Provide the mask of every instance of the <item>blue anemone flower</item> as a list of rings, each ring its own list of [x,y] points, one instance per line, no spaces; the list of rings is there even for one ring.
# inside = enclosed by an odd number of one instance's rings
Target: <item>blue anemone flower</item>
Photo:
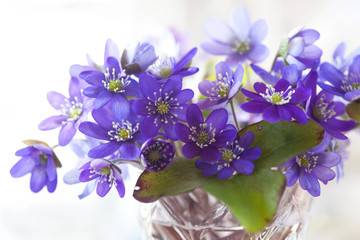
[[[217,179],[226,179],[237,173],[240,173],[246,175],[250,175],[254,169],[254,165],[253,161],[259,158],[261,154],[261,147],[256,147],[250,148],[254,140],[254,135],[252,131],[247,131],[240,139],[239,135],[233,142],[229,142],[223,147],[219,148],[220,154],[220,158],[218,161],[211,163],[202,159],[198,159],[195,164],[196,168],[203,170],[203,176],[208,177],[217,174]]]
[[[237,134],[236,128],[233,125],[227,124],[228,114],[224,108],[212,111],[205,121],[204,121],[202,113],[199,107],[195,104],[191,104],[186,111],[186,121],[189,126],[179,123],[175,124],[174,129],[176,134],[181,141],[185,142],[185,144],[182,148],[183,155],[188,158],[193,158],[199,155],[204,161],[211,162],[215,162],[219,160],[221,156],[218,148],[226,146],[226,142],[232,142],[235,138]]]
[[[243,68],[241,64],[238,65],[236,69],[233,73],[231,68],[224,62],[220,62],[215,66],[216,72],[216,80],[213,81],[209,80],[205,80],[199,83],[199,89],[201,93],[207,97],[199,102],[197,105],[203,110],[207,110],[208,109],[212,110],[223,107],[228,101],[230,99],[238,92],[243,78],[244,72]]]
[[[173,127],[179,120],[185,121],[185,112],[188,105],[186,103],[192,99],[194,95],[193,91],[189,89],[181,90],[182,86],[182,81],[180,76],[172,76],[162,87],[157,79],[143,73],[139,78],[140,89],[145,98],[135,101],[132,106],[132,110],[139,115],[144,116],[140,126],[141,132],[148,137],[154,137],[162,126],[169,139],[177,140]]]
[[[222,21],[215,19],[208,19],[204,24],[204,31],[211,39],[206,41],[201,44],[202,48],[208,53],[216,55],[227,55],[226,61],[230,66],[235,66],[240,62],[245,62],[247,59],[254,63],[258,63],[263,61],[267,58],[269,51],[267,47],[261,43],[267,34],[267,23],[262,19],[257,21],[252,24],[248,13],[245,7],[241,6],[236,6],[232,11],[230,18],[230,23],[228,24]]]

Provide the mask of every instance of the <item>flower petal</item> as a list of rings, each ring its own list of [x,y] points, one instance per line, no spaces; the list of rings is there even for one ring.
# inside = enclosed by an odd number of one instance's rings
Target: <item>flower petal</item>
[[[230,178],[233,174],[235,170],[233,167],[225,167],[221,170],[220,171],[217,176],[218,179],[226,179]]]
[[[104,180],[105,176],[101,176],[97,185],[96,191],[98,195],[98,196],[102,197],[106,196],[106,195],[110,190],[112,186],[112,181],[110,184],[108,181]]]
[[[225,126],[227,122],[228,118],[228,114],[226,110],[227,109],[221,108],[223,109],[219,109],[212,111],[205,121],[208,125],[209,128],[211,126],[215,131],[217,133],[222,130]]]
[[[236,170],[240,173],[244,174],[245,175],[249,175],[253,172],[254,168],[254,163],[250,161],[246,160],[241,160],[242,159],[238,160],[234,160],[232,164]]]
[[[287,170],[285,174],[287,181],[287,187],[290,187],[294,185],[299,177],[299,167],[295,167],[297,166],[293,167]]]
[[[257,63],[262,62],[267,58],[269,54],[269,50],[265,45],[258,43],[257,44],[253,44],[247,54],[247,56],[253,63]]]
[[[129,142],[123,142],[120,147],[119,150],[120,156],[126,160],[133,160],[137,159],[140,155],[140,151],[138,147],[137,147],[135,143]]]
[[[43,168],[42,165],[37,165],[32,172],[32,174],[30,180],[30,189],[35,193],[39,192],[46,184],[47,180],[47,176],[46,173]]]
[[[55,115],[57,116],[52,116],[42,121],[38,126],[39,129],[44,131],[46,130],[50,130],[55,129],[61,126],[63,122],[67,120],[68,117],[63,115]]]
[[[156,100],[161,95],[155,95],[155,93],[158,93],[161,88],[161,86],[157,79],[145,74],[141,74],[139,77],[139,81],[140,89],[142,93],[145,98],[149,98],[152,100]]]
[[[279,122],[281,119],[278,110],[278,106],[268,106],[263,112],[263,116],[264,120],[268,121],[269,122]]]
[[[204,161],[209,162],[215,162],[219,160],[220,158],[220,153],[218,149],[214,147],[205,147],[207,148],[203,148],[200,152],[200,156]]]
[[[47,93],[47,99],[51,106],[55,108],[57,110],[61,110],[63,104],[64,105],[65,105],[65,101],[66,97],[63,95],[59,93],[54,91],[51,91]]]
[[[233,9],[230,16],[230,25],[232,29],[236,34],[236,35],[240,41],[243,41],[248,38],[249,34],[250,34],[251,24],[251,20],[248,13],[247,9],[242,6],[238,5],[233,8]]]
[[[182,148],[182,152],[185,157],[189,158],[193,158],[199,155],[201,151],[201,149],[193,142],[188,142],[190,143],[186,143]]]
[[[109,90],[103,89],[104,90],[100,91],[98,95],[94,102],[94,109],[99,109],[106,105],[112,98],[113,94],[108,91]]]
[[[108,156],[112,154],[119,149],[120,145],[120,143],[116,142],[107,142],[109,143],[102,144],[98,146],[93,148],[88,152],[88,156],[91,158],[103,158]]]
[[[319,166],[317,166],[312,169],[312,174],[316,176],[319,179],[324,182],[330,181],[330,180],[334,179],[336,175],[334,171],[327,167]]]
[[[188,123],[190,127],[194,126],[198,127],[199,125],[200,124],[204,122],[203,116],[201,111],[199,107],[195,104],[190,104],[186,113],[186,118]]]
[[[241,105],[241,108],[245,111],[251,113],[263,113],[265,109],[272,106],[270,103],[266,102],[261,102],[254,100],[245,103]]]
[[[102,140],[109,140],[109,136],[107,131],[102,128],[98,125],[92,122],[84,122],[79,125],[79,131],[84,134],[91,137]]]
[[[242,160],[246,160],[253,161],[258,159],[261,155],[262,151],[260,147],[255,147],[247,149],[242,153],[241,152],[240,159]]]
[[[160,128],[162,125],[160,118],[158,115],[152,115],[148,117],[146,117],[144,118],[140,126],[140,129],[141,131],[145,136],[150,138],[155,136],[158,132]]]
[[[188,127],[181,123],[178,123],[174,125],[174,130],[178,138],[183,142],[188,143],[192,142],[190,138],[189,140],[189,135],[190,137],[191,133]]]
[[[250,31],[250,37],[251,41],[255,42],[259,42],[263,41],[267,34],[268,30],[267,24],[265,20],[263,19],[259,19],[261,20],[258,20],[254,23],[253,24]]]
[[[229,43],[233,41],[235,37],[233,32],[229,25],[228,24],[224,22],[214,18],[209,18],[211,19],[208,19],[204,22],[203,27],[205,34],[209,37],[217,41],[224,43]]]
[[[114,94],[110,102],[110,106],[115,118],[119,121],[120,121],[123,119],[127,119],[128,115],[129,115],[131,106],[129,101],[127,98],[120,94]]]
[[[17,178],[21,177],[25,175],[33,170],[35,166],[35,162],[33,161],[31,157],[23,157],[11,168],[10,173],[12,177]]]
[[[70,143],[70,142],[73,138],[76,132],[75,124],[74,123],[76,122],[72,122],[64,125],[63,126],[60,130],[58,138],[59,144],[61,146],[65,146]]]

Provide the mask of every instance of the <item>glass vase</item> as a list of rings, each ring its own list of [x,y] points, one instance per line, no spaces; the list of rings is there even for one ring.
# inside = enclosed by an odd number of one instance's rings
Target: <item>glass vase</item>
[[[145,225],[144,239],[175,240],[217,240],[221,239],[225,240],[263,240],[267,239],[284,240],[289,240],[302,239],[305,230],[311,217],[313,209],[313,198],[297,184],[290,188],[286,188],[279,202],[277,211],[271,223],[261,231],[255,234],[251,234],[245,231],[243,226],[239,223],[228,209],[225,204],[203,190],[199,189],[183,194],[169,197],[165,197],[151,204],[142,204],[140,210],[140,215]]]

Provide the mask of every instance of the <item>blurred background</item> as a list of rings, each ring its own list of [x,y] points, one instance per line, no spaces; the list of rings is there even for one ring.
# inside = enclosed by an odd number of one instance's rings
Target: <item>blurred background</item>
[[[2,0],[0,4],[0,67],[1,71],[0,118],[0,159],[1,163],[0,174],[0,240],[80,239],[95,240],[99,239],[116,240],[141,239],[141,226],[137,221],[139,204],[132,199],[132,185],[135,179],[130,179],[127,183],[127,196],[121,200],[113,189],[103,200],[95,194],[81,201],[76,197],[82,191],[83,186],[67,186],[62,181],[62,176],[76,164],[77,157],[64,148],[55,150],[64,166],[58,171],[59,183],[55,194],[50,194],[44,189],[38,194],[32,193],[29,188],[30,175],[17,179],[10,178],[9,169],[20,159],[14,156],[15,151],[23,147],[22,140],[31,138],[45,140],[51,145],[56,145],[58,131],[42,132],[37,130],[38,122],[56,113],[46,101],[46,92],[53,90],[66,94],[69,78],[68,68],[73,64],[86,64],[86,54],[90,55],[97,63],[102,63],[105,43],[108,38],[114,40],[121,49],[129,43],[143,38],[147,34],[155,34],[165,27],[174,27],[189,34],[191,46],[198,46],[206,37],[202,29],[202,24],[209,16],[227,21],[232,7],[237,4],[246,6],[253,21],[263,17],[267,22],[269,31],[264,43],[270,48],[270,56],[261,66],[269,68],[282,36],[298,26],[304,26],[318,30],[322,34],[316,45],[323,49],[323,60],[331,61],[332,53],[339,42],[346,41],[348,53],[360,45],[360,0],[319,0],[315,1],[275,0],[262,1],[220,0],[82,0],[34,0],[30,1]],[[360,239],[360,144],[359,131],[349,134],[351,142],[349,159],[345,163],[345,177],[337,185],[335,180],[322,189],[322,195],[316,201],[316,207],[306,236],[307,240]],[[203,54],[200,48],[197,58]]]

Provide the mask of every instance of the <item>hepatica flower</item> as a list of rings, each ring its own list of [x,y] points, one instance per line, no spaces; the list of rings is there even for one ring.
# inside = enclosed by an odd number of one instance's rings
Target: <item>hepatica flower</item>
[[[243,6],[236,6],[233,10],[230,17],[230,23],[228,24],[216,19],[209,19],[204,24],[204,31],[211,39],[202,43],[201,46],[208,53],[216,55],[226,55],[227,57],[226,62],[235,67],[240,62],[244,62],[247,60],[256,63],[264,61],[270,52],[267,47],[261,43],[267,34],[267,24],[263,19],[259,20],[252,24],[247,11]]]
[[[345,72],[348,67],[350,66],[354,59],[357,55],[360,55],[360,48],[358,48],[351,52],[348,56],[349,57],[345,57],[346,45],[346,44],[342,42],[336,48],[333,54],[333,60],[334,66],[342,72]]]
[[[309,118],[315,121],[323,127],[325,131],[333,137],[344,140],[348,138],[341,132],[349,131],[356,126],[356,122],[351,120],[349,121],[337,119],[337,118],[345,113],[345,105],[341,102],[334,102],[333,100],[334,96],[331,94],[323,90],[318,94],[316,95],[316,78],[312,79],[309,78],[309,81],[305,84],[309,85],[312,90],[312,95],[307,104],[306,111]]]
[[[151,44],[147,43],[136,43],[136,45],[131,46],[127,48],[124,52],[121,60],[121,64],[128,75],[133,74],[139,74],[143,72],[151,65],[157,60],[157,56],[156,56],[154,47]]]
[[[310,150],[303,154],[297,156],[293,158],[287,163],[282,166],[285,167],[289,167],[285,174],[287,181],[287,186],[290,187],[294,185],[299,178],[299,183],[302,189],[307,190],[312,196],[316,197],[320,195],[320,187],[319,180],[325,184],[335,178],[336,174],[331,168],[335,166],[340,163],[341,157],[338,153],[334,152],[325,152],[326,148],[329,146],[331,137],[329,135],[323,139],[323,143],[316,147]]]
[[[74,136],[80,123],[86,119],[88,113],[91,109],[90,105],[92,102],[82,96],[80,88],[78,78],[72,77],[70,81],[69,88],[69,93],[70,97],[68,98],[57,92],[50,92],[46,95],[49,102],[55,109],[60,111],[62,113],[59,115],[53,116],[46,119],[41,122],[38,126],[40,130],[49,130],[61,127],[60,132],[58,137],[59,145],[64,146],[70,142]]]
[[[291,121],[293,117],[297,121],[303,124],[307,124],[307,117],[303,110],[296,105],[308,99],[311,93],[311,90],[307,88],[301,88],[293,89],[288,81],[283,79],[281,79],[275,84],[274,88],[272,85],[258,82],[254,84],[254,88],[257,93],[251,92],[245,89],[241,90],[244,95],[252,100],[248,102],[241,105],[241,108],[246,111],[252,113],[263,113],[263,117],[265,121],[272,122],[277,122],[282,119],[286,121]]]
[[[80,74],[80,78],[86,80],[91,86],[84,89],[83,94],[88,97],[95,98],[94,105],[94,109],[99,109],[103,107],[109,103],[112,110],[116,115],[120,115],[125,116],[130,113],[130,103],[126,96],[135,96],[140,97],[141,95],[139,91],[138,84],[135,80],[131,79],[122,69],[117,59],[113,57],[108,57],[106,60],[105,70],[106,69],[105,73],[95,70],[85,71]]]
[[[143,145],[140,150],[141,160],[145,167],[148,171],[157,172],[161,171],[166,168],[172,163],[174,159],[175,149],[172,143],[166,142],[165,140],[161,139],[148,139]]]
[[[27,174],[27,173],[31,173],[30,186],[31,191],[35,193],[39,192],[45,185],[50,193],[55,191],[57,184],[57,177],[56,168],[57,166],[62,167],[56,156],[48,145],[42,142],[33,140],[28,140],[23,142],[30,146],[20,149],[14,154],[22,158],[11,168],[10,173],[12,177],[16,178],[21,177]]]
[[[293,64],[286,66],[277,61],[274,65],[274,73],[272,74],[257,66],[253,64],[251,64],[251,66],[254,72],[267,83],[272,85],[274,86],[280,79],[284,79],[288,81],[293,88],[296,88],[298,82],[301,78],[301,72],[297,69],[297,65]]]
[[[280,47],[280,53],[284,59],[288,64],[295,64],[300,71],[317,66],[320,60],[322,53],[321,49],[313,44],[321,35],[315,30],[311,29],[298,28],[289,33],[288,39],[285,40],[284,45]]]
[[[181,77],[175,76],[169,79],[163,86],[154,78],[144,74],[139,76],[140,89],[145,98],[144,99],[136,100],[133,104],[132,108],[135,113],[145,117],[144,118],[140,126],[141,132],[148,137],[154,137],[162,126],[169,139],[176,140],[177,138],[174,132],[173,125],[180,120],[185,120],[185,113],[188,101],[191,100],[194,94],[192,90],[188,89],[181,90],[182,86],[182,82]]]
[[[223,147],[219,148],[220,155],[220,159],[218,161],[211,163],[202,159],[196,160],[195,166],[199,169],[203,170],[203,176],[208,177],[217,174],[217,178],[222,179],[226,179],[230,177],[235,173],[239,173],[249,175],[253,172],[254,166],[253,161],[259,158],[261,154],[261,148],[257,147],[249,148],[254,140],[254,135],[251,131],[247,131],[241,138],[237,137],[233,142],[229,142]]]
[[[97,123],[90,122],[83,122],[79,127],[80,132],[88,136],[101,140],[105,140],[107,142],[91,149],[87,155],[91,158],[103,158],[113,154],[117,151],[120,155],[120,157],[126,160],[132,160],[138,158],[140,152],[136,143],[144,141],[144,138],[139,129],[139,123],[135,122],[135,118],[132,113],[128,118],[119,120],[121,119],[115,116],[106,108],[92,111],[93,118]]]
[[[97,184],[96,191],[100,197],[104,197],[110,190],[113,185],[117,189],[118,193],[121,198],[125,195],[125,187],[121,176],[121,172],[119,168],[110,161],[101,159],[96,159],[86,163],[80,168],[81,172],[79,178],[80,182],[86,182],[90,181],[95,180]]]
[[[224,109],[220,109],[214,110],[204,122],[202,112],[196,104],[191,104],[186,111],[186,121],[189,126],[185,126],[184,124],[180,123],[175,124],[174,129],[176,134],[181,141],[185,142],[185,144],[182,148],[183,155],[188,158],[193,158],[199,155],[205,161],[210,162],[214,162],[220,159],[221,156],[218,148],[225,146],[227,142],[232,142],[235,138],[237,134],[236,128],[232,125],[226,125],[228,117],[228,112]]]
[[[243,68],[241,64],[238,65],[234,73],[233,73],[231,68],[224,62],[220,62],[215,66],[216,72],[216,81],[206,80],[199,83],[199,89],[202,94],[207,97],[199,102],[198,105],[202,110],[219,108],[226,104],[230,98],[234,97],[234,96],[238,91],[240,87],[243,77],[244,72]]]
[[[320,66],[320,76],[322,80],[318,82],[318,85],[326,91],[332,94],[343,97],[346,101],[357,101],[360,97],[360,55],[355,57],[353,63],[349,66],[348,70],[348,74],[346,75],[342,72],[329,63],[322,63]],[[328,81],[331,85],[328,84],[324,81]]]
[[[195,67],[190,67],[188,66],[191,62],[192,59],[195,55],[197,51],[197,48],[193,48],[184,56],[178,61],[173,57],[161,57],[152,65],[151,65],[146,73],[147,74],[159,80],[160,83],[164,83],[172,76],[176,76],[178,75],[182,77],[188,76],[197,73],[199,69]]]

